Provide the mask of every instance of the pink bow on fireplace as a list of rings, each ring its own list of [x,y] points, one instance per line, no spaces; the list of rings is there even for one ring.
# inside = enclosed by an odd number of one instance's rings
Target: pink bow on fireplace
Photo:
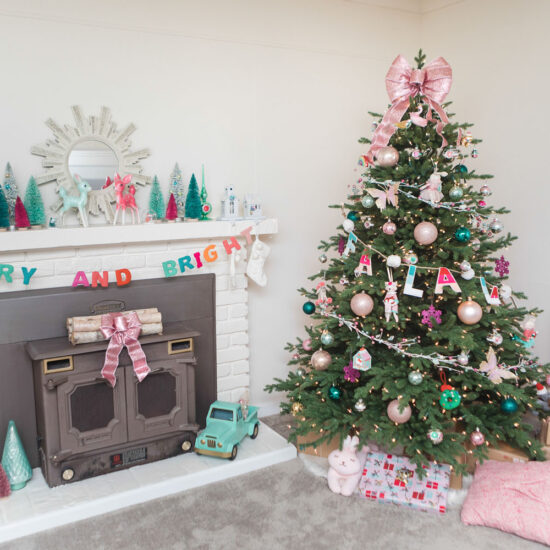
[[[100,329],[104,336],[110,340],[106,353],[104,365],[101,372],[102,377],[104,378],[114,387],[116,383],[116,378],[115,373],[118,366],[120,353],[125,346],[128,350],[128,353],[132,361],[134,372],[140,382],[147,376],[150,371],[145,354],[138,340],[139,335],[141,331],[141,323],[136,312],[132,312],[126,315],[119,313],[111,313],[102,316]]]

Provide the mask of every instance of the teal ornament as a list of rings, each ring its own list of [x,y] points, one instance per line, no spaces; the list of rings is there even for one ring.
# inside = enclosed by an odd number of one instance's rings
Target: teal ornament
[[[355,222],[355,221],[359,221],[360,219],[358,212],[354,211],[350,211],[349,213],[348,211],[347,218]]]
[[[443,388],[439,402],[442,408],[446,410],[452,410],[459,406],[461,401],[461,397],[458,391],[448,385],[443,385],[442,388]]]
[[[305,314],[310,315],[314,313],[316,308],[314,303],[310,301],[308,301],[304,303],[302,308]]]
[[[6,472],[12,491],[24,488],[27,483],[32,477],[32,470],[13,420],[9,420],[2,458],[2,466]]]
[[[417,371],[414,371],[409,373],[408,378],[409,383],[416,386],[417,385],[421,384],[423,380],[423,374]]]
[[[364,208],[371,208],[373,205],[374,207],[374,200],[372,196],[368,194],[367,194],[362,198],[361,203]]]
[[[432,444],[436,445],[440,444],[443,440],[444,436],[441,430],[437,429],[431,429],[427,434],[428,439],[432,442]]]
[[[329,332],[324,330],[320,338],[322,344],[327,346],[333,344],[334,340],[334,336]]]
[[[459,227],[455,232],[455,236],[456,240],[463,243],[468,242],[471,236],[471,234],[470,230],[466,227]]]
[[[518,411],[518,404],[516,400],[513,398],[509,397],[504,399],[501,403],[501,409],[504,413],[508,414],[512,414]]]
[[[456,201],[460,200],[463,196],[463,191],[461,187],[456,185],[451,188],[449,192],[449,196],[451,200]]]
[[[454,169],[456,173],[464,174],[468,173],[468,169],[465,165],[461,164],[459,164]]]
[[[334,386],[330,386],[328,394],[330,398],[330,399],[335,400],[335,401],[340,399],[341,395],[341,391],[338,387]]]

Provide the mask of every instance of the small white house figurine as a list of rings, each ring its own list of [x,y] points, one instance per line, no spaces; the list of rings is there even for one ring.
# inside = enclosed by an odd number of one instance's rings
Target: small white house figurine
[[[266,218],[262,214],[261,198],[251,194],[246,194],[244,198],[243,204],[244,216],[245,219],[253,219],[257,220]]]
[[[232,185],[225,187],[225,193],[224,197],[221,202],[221,215],[220,220],[236,220],[241,219],[239,215],[239,199],[235,195],[234,190]]]

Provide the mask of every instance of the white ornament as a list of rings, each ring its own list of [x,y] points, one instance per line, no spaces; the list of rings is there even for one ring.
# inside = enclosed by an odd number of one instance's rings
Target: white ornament
[[[473,269],[470,268],[470,269],[461,273],[462,278],[466,280],[471,280],[474,276],[475,278],[475,273]]]
[[[512,289],[509,285],[503,284],[500,287],[500,297],[504,300],[508,300],[511,298],[512,294]]]
[[[398,268],[401,264],[401,258],[397,255],[389,255],[386,261],[388,267],[394,268]]]
[[[353,221],[349,219],[345,219],[342,225],[343,225],[343,229],[348,233],[353,231],[354,227],[354,223]]]
[[[469,360],[468,353],[467,353],[464,351],[462,351],[457,357],[457,361],[460,365],[464,366],[468,365]]]
[[[263,270],[266,258],[270,255],[270,247],[265,243],[259,240],[257,235],[251,246],[250,254],[250,258],[248,263],[246,272],[249,278],[250,278],[260,286],[266,286],[267,282],[267,276]]]

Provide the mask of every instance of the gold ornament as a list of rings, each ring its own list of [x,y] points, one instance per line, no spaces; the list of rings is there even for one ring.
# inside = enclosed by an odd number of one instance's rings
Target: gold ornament
[[[297,402],[293,402],[292,407],[292,414],[295,415],[299,414],[302,410],[303,409],[303,405],[301,403]]]

